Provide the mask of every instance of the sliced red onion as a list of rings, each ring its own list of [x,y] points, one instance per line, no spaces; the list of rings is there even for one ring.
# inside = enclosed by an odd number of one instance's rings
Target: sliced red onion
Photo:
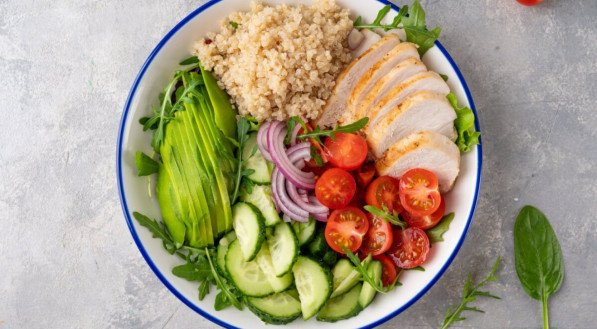
[[[328,221],[328,213],[324,213],[326,214],[313,214],[313,216],[317,221],[326,222]]]
[[[294,146],[296,143],[297,138],[299,130],[300,132],[301,126],[300,124],[296,124],[292,131],[290,142],[291,146]]]
[[[258,132],[257,137],[257,144],[259,149],[261,153],[265,159],[271,162],[273,162],[267,145],[267,132],[271,124],[271,122],[266,122],[261,125],[261,126]]]
[[[277,121],[270,124],[267,135],[268,148],[273,161],[281,173],[296,186],[305,189],[310,190],[314,189],[315,182],[313,173],[304,172],[294,166],[292,162],[290,161],[284,148],[284,139],[285,135],[284,126],[281,122]]]
[[[291,200],[295,203],[301,208],[313,214],[318,213],[326,213],[329,211],[328,208],[322,205],[310,204],[307,195],[307,200],[304,200],[299,193],[296,187],[290,182],[286,180],[286,189]]]
[[[297,189],[298,194],[302,200],[306,203],[309,203],[308,195],[307,191],[301,189]],[[290,196],[290,193],[289,194]]]
[[[294,202],[289,197],[285,188],[285,179],[278,167],[275,167],[272,174],[272,191],[274,196],[274,200],[282,211],[283,213],[287,215],[294,220],[304,222],[308,221],[309,213]]]

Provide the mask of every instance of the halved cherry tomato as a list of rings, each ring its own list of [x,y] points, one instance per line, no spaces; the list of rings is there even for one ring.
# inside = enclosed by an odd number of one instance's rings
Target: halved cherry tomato
[[[365,204],[365,191],[361,188],[357,188],[355,194],[349,204],[351,206],[353,206],[362,209]]]
[[[369,227],[369,222],[366,217],[366,216],[360,209],[353,207],[349,207],[339,210],[334,210],[331,214],[326,225],[325,232],[325,237],[328,244],[332,249],[339,253],[344,253],[343,248],[344,246],[354,252],[359,249],[362,243],[362,240]]]
[[[417,168],[406,171],[401,178],[399,184],[399,194],[401,203],[405,210],[416,216],[425,216],[430,215],[436,211],[439,207],[441,202],[441,196],[439,190],[437,176],[432,172],[425,169]]]
[[[361,136],[349,133],[334,133],[335,139],[327,138],[324,143],[325,151],[326,149],[329,162],[336,167],[350,171],[359,168],[365,161],[367,154],[367,143]]]
[[[382,282],[384,287],[388,286],[395,282],[397,275],[397,271],[396,266],[389,256],[382,254],[374,257],[374,259],[380,261],[382,265]]]
[[[408,225],[419,228],[423,230],[427,230],[437,225],[445,213],[445,203],[443,197],[441,201],[439,207],[433,214],[425,216],[418,216],[412,215],[407,212],[402,213],[403,218]]]
[[[400,200],[399,193],[399,181],[391,176],[382,176],[377,178],[368,186],[365,199],[368,204],[380,209],[387,207],[391,214],[394,210],[400,214],[403,210]]]
[[[356,184],[354,179],[347,171],[337,168],[331,168],[324,172],[316,182],[315,189],[315,195],[320,202],[327,207],[333,209],[342,209],[348,205],[355,194],[356,188]]]
[[[356,174],[357,182],[359,186],[364,188],[370,183],[374,176],[376,172],[375,168],[374,163],[365,163],[364,165],[359,168],[356,172]]]
[[[387,253],[398,267],[407,269],[416,267],[420,265],[426,260],[430,246],[428,237],[424,231],[415,227],[410,227],[405,229],[398,229],[394,230],[394,238],[393,245]]]
[[[374,256],[382,254],[388,250],[392,244],[393,238],[392,225],[387,221],[367,213],[367,217],[369,221],[369,229],[364,237],[360,251],[366,255],[370,253]]]
[[[520,3],[527,6],[533,6],[539,4],[543,2],[543,0],[516,0]]]

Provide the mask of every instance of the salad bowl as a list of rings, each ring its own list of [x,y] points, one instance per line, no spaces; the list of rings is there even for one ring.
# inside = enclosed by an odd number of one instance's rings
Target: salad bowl
[[[116,160],[118,190],[125,220],[136,244],[149,266],[166,287],[181,301],[202,316],[221,326],[229,328],[258,328],[266,325],[246,310],[242,311],[231,308],[220,311],[213,309],[215,294],[208,294],[202,302],[197,299],[197,284],[172,275],[171,269],[180,264],[180,260],[167,252],[163,247],[161,241],[152,237],[151,233],[136,222],[131,214],[135,211],[140,211],[153,218],[160,218],[160,212],[156,198],[148,195],[147,179],[137,177],[134,160],[136,150],[151,154],[150,144],[151,134],[143,131],[143,127],[138,123],[140,118],[148,114],[163,86],[168,81],[182,59],[189,57],[193,43],[208,32],[218,30],[219,22],[234,11],[245,11],[250,9],[250,3],[245,0],[212,0],[193,11],[164,36],[149,56],[136,77],[125,105],[118,133]],[[480,143],[470,152],[462,154],[460,174],[452,191],[445,196],[447,213],[453,212],[455,217],[440,243],[433,244],[424,271],[404,271],[400,276],[401,286],[389,293],[378,297],[365,311],[351,319],[334,323],[322,323],[312,319],[306,322],[299,319],[285,326],[293,328],[338,328],[342,327],[359,328],[371,328],[391,319],[410,307],[434,285],[448,268],[461,246],[471,223],[478,196],[481,173],[482,148]],[[429,69],[447,76],[451,91],[457,96],[459,103],[476,111],[470,92],[460,71],[444,47],[438,42],[424,55],[423,61]],[[350,9],[354,16],[360,16],[371,22],[382,7],[391,3],[380,0],[362,0],[358,1],[338,0],[339,5]],[[310,0],[268,0],[267,4],[310,4]],[[478,120],[475,128],[480,132]],[[393,10],[397,11],[397,7],[392,4]]]

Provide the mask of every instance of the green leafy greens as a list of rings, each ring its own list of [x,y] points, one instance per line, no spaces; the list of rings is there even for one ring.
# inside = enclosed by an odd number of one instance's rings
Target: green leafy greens
[[[254,169],[244,169],[243,163],[248,159],[243,159],[243,147],[248,139],[248,135],[251,129],[251,124],[245,117],[241,117],[237,123],[237,157],[238,161],[235,176],[235,180],[234,184],[235,188],[231,198],[231,204],[235,203],[239,195],[241,184],[243,177],[247,177],[254,173]],[[252,189],[251,187],[245,187]],[[253,154],[257,151],[255,150]]]
[[[482,281],[477,284],[473,283],[471,274],[469,272],[464,286],[460,303],[455,307],[450,307],[446,310],[444,319],[441,328],[444,329],[457,322],[467,319],[460,314],[464,311],[470,311],[483,313],[485,312],[477,307],[471,306],[469,304],[475,301],[479,297],[488,297],[497,299],[501,298],[487,291],[479,290],[486,286],[489,283],[497,280],[496,272],[497,272],[501,259],[499,256],[493,265],[489,274]]]
[[[355,270],[358,271],[361,276],[363,281],[369,284],[378,292],[383,293],[387,293],[393,290],[397,286],[401,285],[397,278],[393,283],[386,287],[384,287],[382,283],[379,282],[369,275],[368,266],[372,259],[372,255],[370,254],[362,261],[349,249],[343,246],[343,250],[347,257],[355,267]]]
[[[322,130],[319,126],[315,126],[315,128],[311,131],[308,130],[303,120],[297,117],[296,117],[295,121],[303,126],[305,132],[297,136],[301,140],[305,140],[311,138],[317,141],[318,143],[323,144],[321,137],[328,137],[335,140],[335,133],[353,133],[357,132],[366,126],[369,121],[369,117],[365,117],[355,122],[348,125],[343,126],[339,125],[331,130]]]
[[[556,235],[548,220],[542,212],[533,206],[526,206],[521,209],[514,226],[514,248],[516,272],[524,290],[532,298],[541,301],[543,313],[543,322],[544,328],[549,328],[548,298],[560,289],[564,276],[564,267],[562,251]]]
[[[455,127],[458,135],[456,142],[457,145],[462,152],[470,152],[473,146],[479,144],[479,139],[480,133],[476,131],[475,124],[475,116],[471,108],[459,106],[456,96],[452,93],[449,93],[447,98],[456,113],[457,117],[454,122]]]
[[[373,22],[369,24],[364,23],[362,17],[359,16],[354,23],[355,29],[369,29],[373,31],[377,29],[381,29],[387,32],[394,29],[404,29],[406,35],[407,41],[417,44],[419,46],[418,50],[421,56],[427,52],[434,44],[439,37],[441,30],[438,26],[431,30],[427,30],[425,12],[418,0],[415,0],[411,6],[403,6],[399,11],[390,24],[385,24],[381,22],[391,10],[391,5],[386,5],[381,9]]]
[[[406,228],[406,223],[400,219],[398,212],[394,210],[393,213],[390,213],[388,208],[384,204],[383,210],[370,205],[364,205],[364,209],[376,217],[383,219],[387,221],[391,224],[402,228]]]
[[[443,234],[448,231],[450,223],[452,222],[455,216],[454,213],[450,213],[445,215],[436,226],[426,231],[426,233],[429,239],[430,243],[432,243],[444,241]]]
[[[138,176],[146,176],[151,175],[158,172],[159,167],[159,163],[144,153],[142,152],[136,152],[135,157],[135,161],[138,172]]]

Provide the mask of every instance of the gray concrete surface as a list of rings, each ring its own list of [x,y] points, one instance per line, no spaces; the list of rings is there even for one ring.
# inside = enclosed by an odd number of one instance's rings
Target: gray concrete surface
[[[124,222],[117,197],[114,174],[116,133],[127,91],[145,58],[160,38],[186,14],[203,2],[187,0],[125,1],[108,0],[0,0],[0,142],[0,328],[211,328],[215,326],[183,305],[155,278],[133,243]],[[461,251],[443,278],[416,304],[383,328],[436,328],[447,305],[457,302],[467,271],[481,276],[499,254],[504,260],[499,282],[490,286],[503,300],[480,300],[477,304],[486,314],[468,314],[462,328],[539,328],[541,319],[539,304],[527,297],[518,284],[513,265],[512,225],[518,209],[525,204],[535,204],[548,215],[559,237],[565,255],[566,277],[561,291],[550,300],[552,325],[559,328],[596,328],[597,319],[594,297],[597,293],[597,241],[597,0],[549,0],[535,8],[522,7],[513,0],[423,1],[431,24],[443,27],[441,40],[460,66],[474,96],[482,123],[485,153],[483,183],[476,217]]]

